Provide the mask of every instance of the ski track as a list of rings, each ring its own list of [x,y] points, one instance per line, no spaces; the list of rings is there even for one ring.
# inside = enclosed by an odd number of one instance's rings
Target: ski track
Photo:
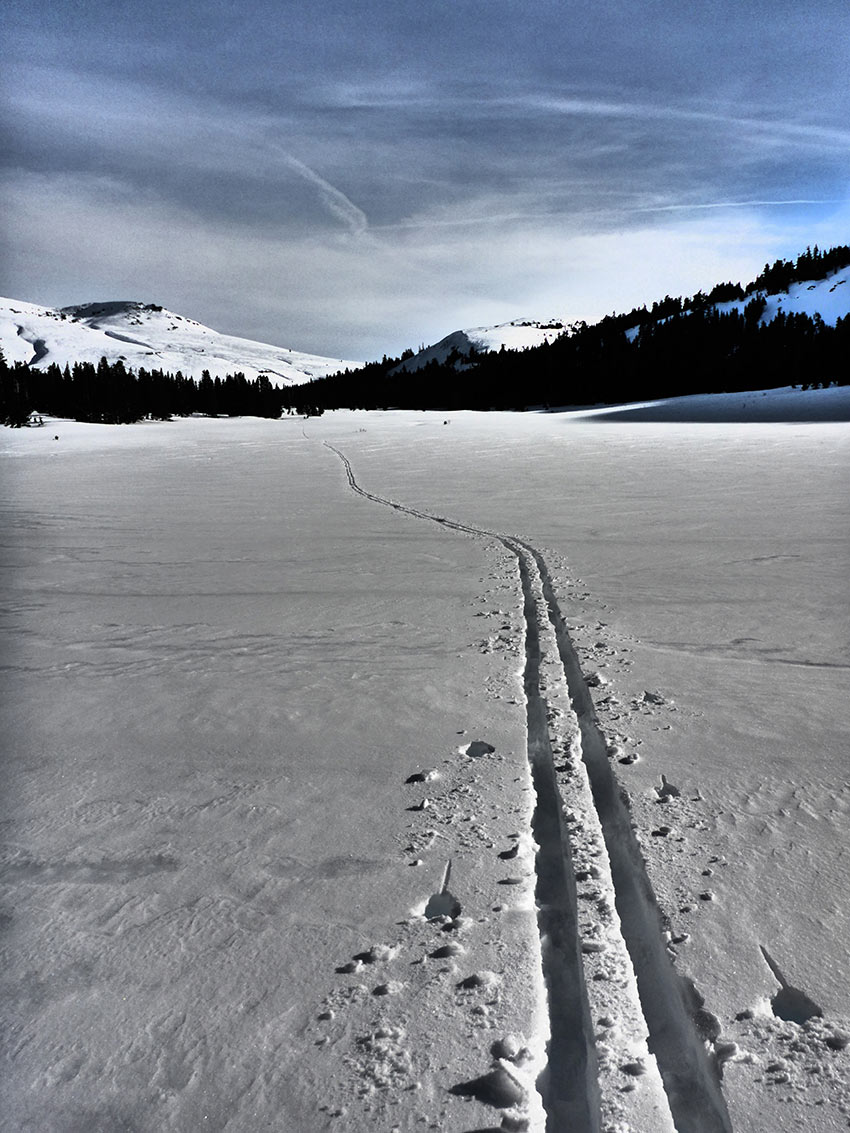
[[[526,639],[524,680],[530,769],[537,799],[531,830],[536,844],[536,899],[550,1029],[548,1063],[537,1084],[546,1112],[546,1133],[602,1133],[626,1127],[637,1133],[732,1133],[713,1047],[720,1028],[692,984],[676,972],[667,950],[661,915],[649,880],[627,802],[609,762],[607,746],[542,553],[523,540],[432,514],[367,491],[356,481],[350,460],[326,440],[323,444],[343,463],[350,489],[366,500],[474,537],[496,540],[516,557],[522,589]],[[624,1087],[624,1075],[640,1088]]]

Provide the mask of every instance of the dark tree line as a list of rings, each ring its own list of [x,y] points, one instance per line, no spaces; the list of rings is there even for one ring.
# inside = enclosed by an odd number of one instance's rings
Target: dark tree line
[[[691,297],[672,297],[668,295],[652,304],[649,308],[645,305],[633,309],[623,314],[608,316],[626,329],[667,318],[684,312],[699,311],[719,304],[743,300],[761,293],[774,294],[787,290],[794,282],[822,279],[844,267],[850,266],[850,246],[837,246],[823,252],[816,246],[808,249],[793,261],[778,259],[772,264],[766,264],[760,274],[745,287],[739,283],[725,282],[716,284],[709,292],[699,291]]]
[[[795,261],[777,260],[772,265],[766,264],[762,272],[747,288],[747,294],[759,291],[774,293],[786,290],[792,283],[821,279],[842,268],[850,265],[850,247],[840,245],[821,252],[816,244],[813,248],[809,247]]]
[[[376,363],[362,370],[319,379],[297,390],[281,391],[285,401],[295,393],[323,408],[520,409],[535,405],[583,405],[648,400],[697,393],[730,392],[781,387],[850,383],[850,317],[842,319],[832,328],[816,316],[780,313],[769,324],[760,324],[764,298],[754,298],[742,312],[721,313],[715,308],[682,310],[661,320],[629,327],[616,315],[591,326],[583,325],[549,343],[521,351],[502,351],[475,355],[467,368],[458,370],[451,362],[431,363],[412,373],[395,371],[395,366]]]
[[[312,401],[324,408],[477,408],[520,409],[530,405],[580,405],[620,402],[704,393],[847,383],[850,318],[840,319],[835,327],[824,324],[820,317],[779,313],[770,323],[761,325],[765,294],[784,290],[794,282],[823,278],[850,264],[850,246],[840,246],[824,252],[810,248],[794,261],[776,260],[745,288],[739,283],[723,283],[689,298],[668,297],[622,314],[613,314],[592,325],[574,323],[553,341],[523,350],[451,355],[444,363],[432,362],[413,372],[398,371],[400,359],[390,358],[312,382],[307,388]],[[719,312],[716,305],[749,299],[742,311]],[[285,400],[296,391],[283,391]]]
[[[770,323],[761,324],[766,293],[776,293],[799,281],[823,278],[850,264],[850,246],[808,250],[794,261],[777,260],[746,287],[727,282],[688,298],[669,297],[621,315],[613,314],[592,325],[575,323],[552,341],[526,350],[457,354],[410,372],[398,368],[414,354],[409,351],[295,387],[275,388],[264,375],[250,381],[240,372],[221,379],[204,372],[200,380],[156,370],[129,371],[121,361],[36,369],[20,363],[9,366],[0,352],[0,422],[11,425],[26,424],[32,411],[90,422],[124,423],[192,414],[279,417],[283,411],[311,415],[333,408],[520,409],[530,405],[584,405],[796,385],[849,384],[850,315],[830,327],[817,316],[779,313]],[[750,298],[742,310],[720,311],[716,305]]]
[[[97,366],[90,363],[77,363],[60,368],[55,363],[43,370],[20,363],[10,366],[0,352],[0,421],[8,425],[24,425],[32,412],[96,423],[132,423],[146,418],[165,420],[194,413],[207,415],[280,417],[283,407],[282,393],[264,375],[249,381],[242,372],[213,379],[206,370],[198,381],[182,374],[142,369],[136,372],[127,369],[121,361],[110,363],[103,358]]]

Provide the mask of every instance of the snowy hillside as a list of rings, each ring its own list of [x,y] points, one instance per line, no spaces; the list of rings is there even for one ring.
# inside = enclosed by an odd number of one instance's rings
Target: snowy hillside
[[[734,312],[742,314],[747,305],[755,299],[764,298],[765,307],[760,320],[761,325],[769,324],[781,313],[786,315],[801,314],[812,318],[818,314],[827,325],[835,326],[837,320],[850,314],[850,268],[845,267],[820,279],[797,282],[782,291],[772,292],[757,290],[741,298],[715,304],[716,309],[723,314]],[[633,325],[625,333],[632,342],[640,330],[639,325]]]
[[[454,331],[435,344],[425,348],[399,365],[394,372],[413,372],[421,369],[432,361],[444,364],[454,351],[464,357],[475,351],[483,352],[498,351],[503,347],[510,350],[520,350],[550,341],[563,331],[564,324],[556,320],[544,320],[518,319],[508,323]]]
[[[780,311],[786,314],[803,314],[813,317],[817,313],[828,325],[835,325],[838,318],[846,317],[850,311],[850,268],[845,267],[821,279],[794,283],[785,291],[774,294],[761,293],[767,301],[761,323],[770,323]],[[748,296],[747,300],[718,304],[720,312],[735,310],[741,311],[752,296]]]
[[[455,350],[460,357],[456,368],[463,368],[463,359],[474,350],[484,352],[497,351],[501,349],[516,350],[539,346],[545,341],[551,341],[564,331],[566,324],[553,320],[518,319],[505,324],[454,331],[435,344],[425,348],[396,368],[395,372],[414,372],[434,361],[444,364]],[[741,311],[755,297],[762,294],[767,302],[760,322],[769,324],[779,312],[790,314],[820,315],[824,322],[834,326],[838,318],[846,317],[850,311],[850,269],[845,267],[821,279],[794,283],[786,291],[771,293],[760,291],[743,299],[716,304],[720,312]],[[637,325],[625,332],[631,341],[636,336],[638,329]]]
[[[359,367],[360,362],[332,359],[223,334],[159,306],[129,301],[113,301],[56,309],[0,297],[0,346],[9,362],[21,361],[44,369],[55,361],[60,367],[77,362],[98,363],[103,356],[111,363],[122,360],[129,369],[163,370],[199,379],[206,369],[213,378],[240,371],[251,381],[263,374],[275,386],[294,385],[349,367]]]

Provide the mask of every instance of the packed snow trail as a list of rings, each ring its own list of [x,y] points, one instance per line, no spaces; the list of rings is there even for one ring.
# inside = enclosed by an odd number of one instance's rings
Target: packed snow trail
[[[521,570],[526,638],[524,683],[527,711],[527,752],[537,801],[532,818],[532,834],[537,847],[535,866],[537,881],[535,890],[544,977],[547,991],[550,1032],[547,1069],[538,1085],[551,1128],[597,1131],[599,1110],[598,1065],[593,1038],[593,1028],[579,946],[577,897],[574,871],[563,820],[548,722],[548,706],[541,692],[541,644],[538,629],[536,599],[527,572]]]
[[[678,1130],[731,1130],[717,1074],[706,1058],[705,1042],[715,1040],[720,1026],[710,1013],[702,1012],[702,1002],[695,989],[674,973],[661,932],[661,917],[645,868],[629,812],[607,755],[607,742],[597,723],[593,703],[575,650],[560,611],[546,564],[539,552],[526,545],[539,570],[548,611],[580,728],[582,750],[597,812],[602,825],[622,928],[633,964],[650,1037],[650,1048],[656,1056]]]
[[[660,915],[626,805],[608,760],[607,747],[542,554],[526,542],[404,505],[365,490],[358,484],[348,457],[327,442],[323,442],[343,463],[350,488],[364,499],[465,534],[496,540],[516,557],[522,589],[526,644],[524,683],[527,707],[528,755],[537,801],[531,830],[538,847],[536,858],[538,920],[550,1025],[548,1064],[538,1085],[547,1115],[547,1133],[575,1130],[586,1133],[612,1129],[626,1119],[634,1133],[731,1133],[731,1124],[709,1047],[716,1035],[697,991],[676,972],[666,951]],[[624,1089],[623,1074],[641,1082],[638,1090]]]

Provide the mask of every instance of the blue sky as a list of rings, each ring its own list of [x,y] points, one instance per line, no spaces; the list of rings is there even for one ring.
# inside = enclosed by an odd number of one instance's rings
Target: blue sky
[[[371,358],[435,340],[451,330],[527,316],[594,319],[667,294],[689,293],[724,279],[748,281],[767,260],[850,240],[850,7],[845,0],[703,0],[689,4],[641,0],[380,0],[317,0],[308,4],[138,0],[7,0],[2,48],[2,294],[51,305],[120,297],[154,301],[227,332],[335,356]]]

